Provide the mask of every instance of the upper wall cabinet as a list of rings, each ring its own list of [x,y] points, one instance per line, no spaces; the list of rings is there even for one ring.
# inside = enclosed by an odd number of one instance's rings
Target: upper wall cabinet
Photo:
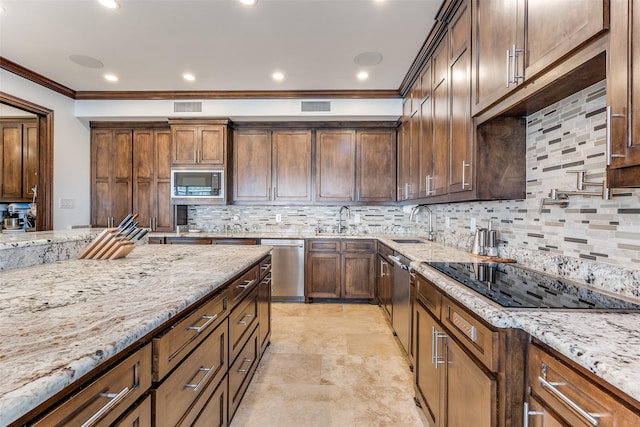
[[[474,116],[502,98],[519,85],[545,71],[562,59],[608,28],[609,20],[609,0],[581,0],[578,6],[574,0],[519,0],[515,1],[493,0],[472,0],[473,7],[474,75],[474,91],[472,112]]]
[[[37,121],[33,119],[8,119],[0,121],[0,201],[18,202],[23,201],[31,201],[34,194],[33,190],[38,184],[39,152],[38,145],[39,143]]]
[[[173,146],[172,151],[172,163],[175,165],[224,165],[227,159],[228,133],[228,120],[204,120],[182,119],[171,119],[169,122],[171,126]]]
[[[609,131],[607,145],[607,153],[609,166],[607,171],[608,183],[610,187],[640,187],[640,84],[640,43],[636,42],[640,39],[640,1],[636,0],[630,1],[616,0],[611,3],[611,22],[610,63],[609,69],[611,76],[607,80],[607,90],[610,106],[608,110]]]
[[[325,202],[351,202],[355,200],[355,176],[356,134],[355,130],[318,130],[316,134],[316,178],[315,182],[316,190],[316,201]]]
[[[391,202],[395,200],[395,185],[396,163],[394,154],[396,150],[396,132],[392,130],[360,130],[356,132],[357,183],[357,200],[361,202]]]

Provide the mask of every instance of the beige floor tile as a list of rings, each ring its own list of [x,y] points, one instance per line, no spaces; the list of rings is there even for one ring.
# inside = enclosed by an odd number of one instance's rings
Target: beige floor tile
[[[414,402],[413,382],[407,359],[379,307],[368,304],[326,304],[316,302],[312,304],[294,303],[274,303],[271,342],[238,409],[231,427],[316,427],[349,426],[422,427],[428,425]]]

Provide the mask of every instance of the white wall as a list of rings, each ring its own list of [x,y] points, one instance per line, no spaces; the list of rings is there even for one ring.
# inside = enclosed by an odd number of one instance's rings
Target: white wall
[[[75,102],[71,99],[4,70],[0,70],[0,91],[49,109],[53,110],[54,145],[53,156],[54,161],[53,212],[53,229],[63,229],[75,224],[90,224],[90,131],[88,125],[76,117],[74,112]],[[59,198],[74,199],[74,209],[58,209]]]

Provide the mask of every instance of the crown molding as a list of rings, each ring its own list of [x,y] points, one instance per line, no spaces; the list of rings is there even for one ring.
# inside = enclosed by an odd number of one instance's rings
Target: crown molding
[[[0,56],[0,68],[10,72],[63,95],[76,100],[76,91],[52,80],[40,74],[26,68],[6,58]]]
[[[401,98],[399,90],[302,90],[300,91],[77,91],[75,99],[81,100],[161,100],[208,99],[297,99],[301,98],[324,99],[378,99]]]

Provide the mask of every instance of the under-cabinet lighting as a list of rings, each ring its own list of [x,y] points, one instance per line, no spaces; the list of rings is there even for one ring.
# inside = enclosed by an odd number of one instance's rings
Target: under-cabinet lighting
[[[116,9],[120,7],[119,3],[117,1],[113,0],[98,0],[100,4],[107,8],[114,9]]]

